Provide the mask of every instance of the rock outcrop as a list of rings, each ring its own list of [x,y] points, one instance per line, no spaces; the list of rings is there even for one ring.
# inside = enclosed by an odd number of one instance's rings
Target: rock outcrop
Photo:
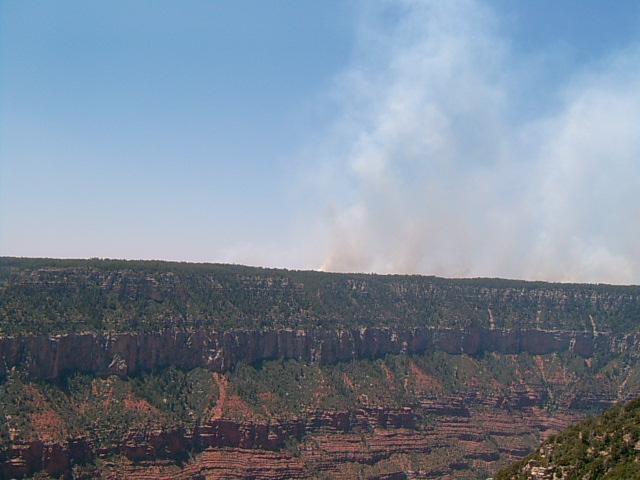
[[[578,419],[580,415],[552,414],[529,408],[516,413],[500,412],[486,413],[470,400],[456,416],[451,414],[450,399],[430,402],[431,422],[425,427],[416,430],[417,415],[412,408],[391,409],[375,408],[348,412],[310,412],[303,418],[283,423],[244,423],[226,419],[214,419],[190,431],[182,429],[141,433],[132,431],[122,439],[121,443],[108,451],[97,447],[86,438],[76,438],[60,444],[37,441],[17,443],[0,452],[0,477],[17,478],[43,471],[53,476],[69,475],[71,465],[92,463],[97,459],[116,455],[128,462],[114,467],[114,475],[125,475],[129,478],[193,478],[195,470],[209,478],[309,478],[313,470],[325,472],[333,478],[349,478],[343,466],[353,464],[373,465],[398,455],[425,454],[447,447],[458,449],[458,453],[438,468],[444,472],[480,467],[491,469],[496,463],[520,458],[532,450],[525,437],[533,431],[547,435]],[[175,464],[164,462],[184,457],[189,452],[201,452],[177,473]],[[500,440],[499,444],[486,444],[487,432]],[[166,473],[149,473],[166,463]],[[238,451],[247,467],[243,469],[238,464]],[[286,448],[292,441],[297,445],[295,453]],[[265,458],[270,458],[270,462],[260,463]]]
[[[252,363],[276,359],[292,359],[314,363],[327,364],[358,359],[376,359],[388,354],[407,353],[411,354],[438,351],[454,354],[474,355],[485,352],[540,355],[559,352],[569,352],[588,358],[598,351],[617,353],[640,351],[640,334],[619,335],[602,331],[595,335],[590,332],[533,330],[510,331],[475,328],[467,330],[424,328],[400,329],[365,327],[355,329],[321,330],[293,330],[289,329],[256,331],[244,330],[220,332],[181,332],[100,334],[96,333],[7,337],[0,339],[0,364],[4,370],[20,366],[26,368],[32,378],[54,380],[67,373],[78,371],[98,375],[114,374],[124,376],[168,366],[190,369],[200,367],[216,372],[227,372],[240,362]]]

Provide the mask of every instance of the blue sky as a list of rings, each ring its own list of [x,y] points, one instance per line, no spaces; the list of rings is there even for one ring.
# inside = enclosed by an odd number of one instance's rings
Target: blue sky
[[[640,40],[640,3],[632,1],[399,1],[395,2],[313,1],[113,1],[109,2],[0,0],[0,254],[27,256],[148,258],[232,262],[300,268],[433,273],[448,275],[496,275],[564,280],[640,282],[640,267],[631,224],[640,219],[632,193],[640,187],[635,127],[626,120],[635,116],[637,83],[636,51]],[[614,126],[619,148],[585,160],[576,138],[589,137],[593,125],[576,126],[576,118],[599,118],[599,105],[614,105],[605,124]],[[612,172],[588,196],[603,167]],[[489,230],[498,236],[492,243],[478,233]],[[588,148],[598,152],[602,142]]]

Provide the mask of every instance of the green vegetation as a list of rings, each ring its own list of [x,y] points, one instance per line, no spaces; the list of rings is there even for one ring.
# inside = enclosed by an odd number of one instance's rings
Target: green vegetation
[[[606,392],[605,399],[615,398],[619,391],[637,391],[638,387],[633,372],[640,371],[637,357],[593,359],[589,361],[569,354],[552,354],[543,356],[486,354],[477,357],[431,352],[419,355],[391,355],[375,360],[357,360],[329,365],[310,364],[292,360],[275,360],[252,365],[241,364],[223,376],[199,368],[189,371],[169,368],[126,378],[111,376],[103,378],[80,374],[71,375],[55,383],[31,380],[19,371],[13,369],[4,382],[0,383],[0,410],[4,413],[0,426],[0,446],[35,439],[63,443],[69,438],[88,437],[92,445],[103,450],[118,447],[133,432],[141,439],[155,431],[181,429],[188,431],[218,415],[226,419],[265,423],[313,416],[311,412],[350,411],[353,419],[359,409],[386,407],[393,409],[411,406],[417,430],[432,428],[434,419],[428,400],[460,397],[477,398],[478,402],[469,401],[464,408],[491,412],[490,403],[533,393],[551,409],[568,409],[576,399],[594,397]],[[399,463],[417,469],[444,469],[459,456],[456,452],[438,448],[429,453],[405,454],[373,466],[354,464],[345,464],[346,474],[368,476],[393,471]],[[290,438],[281,448],[293,455],[300,455],[313,446],[314,438],[312,434],[299,441]],[[86,478],[96,478],[90,472],[104,470],[98,458],[95,464],[72,465],[76,470],[89,472]],[[487,435],[484,442],[497,450],[500,438]],[[481,478],[480,472],[460,470],[461,478]],[[361,434],[364,442],[369,431],[356,426],[351,433]],[[614,368],[622,361],[628,366],[628,370]],[[538,441],[531,435],[531,447]],[[625,427],[625,433],[635,433]]]
[[[635,385],[628,386],[631,376],[623,371],[608,379],[605,374],[617,358],[584,375],[585,359],[554,354],[539,357],[490,354],[478,357],[431,352],[423,355],[392,355],[376,360],[359,360],[331,365],[306,364],[295,360],[274,360],[255,365],[241,364],[222,378],[200,368],[189,371],[169,368],[126,378],[111,376],[103,378],[76,373],[56,383],[30,380],[18,371],[12,371],[0,386],[0,408],[5,418],[0,424],[0,443],[9,442],[11,430],[22,441],[49,435],[61,435],[61,440],[94,431],[98,444],[105,446],[117,444],[127,431],[147,432],[156,429],[191,428],[211,418],[217,405],[221,380],[225,383],[226,392],[222,413],[224,417],[244,421],[263,421],[305,417],[312,411],[351,411],[372,406],[395,408],[411,406],[418,416],[416,423],[425,425],[430,422],[430,414],[419,407],[421,399],[464,394],[476,395],[480,398],[506,398],[523,389],[523,382],[540,396],[550,408],[566,408],[577,399],[607,393],[603,398],[616,398],[619,386],[627,380],[625,388],[638,389]],[[628,359],[631,371],[639,370],[638,359]]]
[[[640,315],[640,288],[602,285],[558,284],[491,279],[456,280],[433,277],[398,275],[338,274],[307,271],[291,271],[228,265],[146,261],[25,259],[2,257],[0,261],[0,335],[45,334],[86,331],[107,332],[246,328],[250,329],[281,328],[392,326],[490,327],[489,309],[497,327],[510,329],[547,328],[592,331],[590,316],[595,319],[599,331],[637,332]]]
[[[31,382],[18,372],[13,372],[0,386],[0,409],[5,419],[0,425],[0,443],[9,442],[12,430],[21,441],[36,438],[47,438],[60,441],[92,433],[99,446],[107,447],[119,443],[127,431],[134,430],[143,433],[154,429],[182,427],[190,428],[207,416],[218,398],[218,387],[211,373],[201,368],[186,372],[173,368],[147,373],[135,378],[123,379],[114,376],[99,378],[78,374],[66,378],[58,384],[46,382]]]
[[[521,480],[539,478],[546,474],[544,478],[583,479],[626,480],[640,478],[640,398],[625,405],[617,406],[600,416],[589,419],[570,428],[545,442],[542,447],[524,460],[496,474],[496,480]]]
[[[373,405],[392,407],[398,407],[417,404],[417,398],[409,381],[410,374],[408,369],[409,357],[404,355],[390,356],[383,360],[360,360],[328,366],[311,365],[293,360],[268,362],[255,366],[241,364],[230,375],[230,382],[233,392],[249,406],[253,415],[267,417],[277,417],[302,416],[310,410],[339,410],[346,411]]]
[[[623,360],[615,358],[601,364],[596,368],[583,358],[567,354],[551,354],[542,356],[487,354],[480,356],[452,355],[441,352],[431,352],[421,355],[389,355],[382,359],[372,360],[358,360],[330,365],[307,364],[293,360],[264,362],[258,365],[240,364],[229,376],[229,391],[238,397],[247,408],[225,413],[243,420],[247,414],[264,419],[274,417],[300,417],[310,410],[347,410],[374,405],[396,408],[410,405],[420,413],[420,399],[448,395],[472,394],[482,398],[509,398],[517,391],[525,395],[534,391],[549,409],[566,409],[570,405],[588,412],[598,405],[580,404],[583,398],[602,398],[605,402],[622,394],[640,390],[630,374],[640,367],[638,359],[631,356]],[[622,361],[627,364],[628,370],[620,370],[610,376],[606,374]],[[428,422],[428,415],[424,415],[423,421]]]

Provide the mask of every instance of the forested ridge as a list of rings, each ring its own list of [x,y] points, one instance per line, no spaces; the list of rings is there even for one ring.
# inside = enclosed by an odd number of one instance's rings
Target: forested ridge
[[[624,286],[550,283],[495,279],[449,279],[430,276],[406,275],[345,274],[225,265],[151,261],[30,259],[2,257],[0,261],[0,335],[84,332],[113,332],[214,329],[324,328],[374,326],[424,326],[460,328],[547,329],[590,331],[636,332],[640,317],[640,286]]]

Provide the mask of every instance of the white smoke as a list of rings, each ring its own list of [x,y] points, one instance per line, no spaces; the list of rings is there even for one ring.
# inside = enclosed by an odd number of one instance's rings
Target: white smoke
[[[640,55],[634,50],[624,51],[544,94],[533,85],[537,70],[545,62],[514,60],[508,40],[500,35],[498,21],[486,6],[473,0],[408,1],[377,4],[363,19],[357,60],[340,82],[339,92],[345,111],[329,142],[335,144],[334,185],[325,192],[332,196],[328,248],[323,270],[438,274],[450,276],[499,276],[569,281],[640,283]],[[538,95],[543,107],[527,117],[520,112],[528,95]],[[395,15],[391,26],[379,19]]]

